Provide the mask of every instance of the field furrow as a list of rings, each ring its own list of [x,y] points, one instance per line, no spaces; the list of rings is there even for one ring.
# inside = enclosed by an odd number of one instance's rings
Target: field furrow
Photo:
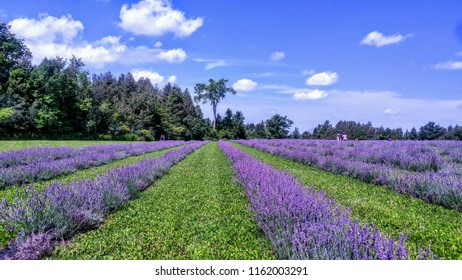
[[[245,194],[239,185],[232,179],[233,173],[230,164],[218,148],[217,143],[210,143],[190,155],[183,161],[173,167],[168,174],[160,179],[137,199],[132,201],[123,209],[110,215],[105,223],[98,229],[79,236],[64,246],[58,247],[53,254],[52,259],[270,259],[274,258],[270,244],[258,228],[247,207],[248,202]]]
[[[407,235],[406,243],[410,250],[410,255],[417,255],[416,247],[424,248],[430,246],[431,250],[439,257],[446,259],[462,259],[462,221],[460,212],[436,205],[431,204],[375,185],[359,181],[349,177],[328,172],[296,162],[284,159],[280,157],[232,142],[232,145],[279,170],[283,170],[289,172],[303,184],[324,191],[338,202],[346,207],[351,207],[351,215],[365,223],[375,224],[381,231],[397,238],[402,233]]]
[[[9,244],[9,247],[1,252],[0,257],[10,259],[39,259],[49,254],[59,241],[66,240],[79,233],[99,227],[103,220],[107,215],[124,207],[129,200],[138,197],[140,193],[162,176],[175,164],[182,160],[189,154],[206,143],[196,142],[167,153],[160,157],[153,159],[146,159],[138,163],[115,169],[102,176],[98,176],[95,181],[85,180],[74,182],[68,185],[57,183],[48,186],[42,191],[32,187],[26,188],[23,196],[10,203],[3,201],[0,205],[0,222],[9,233],[16,236],[15,240]]]
[[[11,186],[46,180],[62,175],[72,173],[79,170],[102,165],[131,156],[135,156],[150,152],[185,144],[185,141],[157,141],[159,142],[123,144],[114,144],[90,146],[79,148],[59,147],[55,148],[51,147],[39,147],[21,150],[16,150],[0,153],[0,189]]]
[[[178,149],[180,147],[175,147],[144,154],[114,161],[108,164],[77,171],[73,173],[58,177],[50,180],[38,182],[33,184],[36,189],[43,190],[47,186],[55,182],[63,184],[67,184],[85,179],[88,180],[94,180],[97,176],[105,174],[111,170],[127,165],[133,164],[147,158],[156,158],[170,151]],[[18,195],[22,193],[23,186],[17,186],[1,190],[0,191],[0,199],[4,199],[9,202],[15,201],[14,200]],[[0,227],[0,249],[7,245],[8,242],[13,236],[7,233],[3,227]]]

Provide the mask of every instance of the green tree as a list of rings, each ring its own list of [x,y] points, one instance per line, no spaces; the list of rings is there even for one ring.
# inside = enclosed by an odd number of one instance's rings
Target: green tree
[[[30,51],[25,45],[22,40],[16,38],[10,31],[10,27],[5,23],[0,23],[0,95],[4,94],[6,90],[8,83],[9,77],[12,70],[19,68],[30,68],[32,56]]]
[[[434,140],[439,139],[443,137],[445,133],[445,129],[439,125],[435,124],[435,122],[428,122],[428,123],[421,127],[419,131],[419,139],[422,140]]]
[[[288,116],[282,116],[278,114],[277,114],[265,121],[266,128],[268,132],[268,136],[271,138],[276,138],[280,139],[285,138],[289,135],[289,130],[291,126],[294,122],[286,117]]]
[[[335,139],[335,135],[337,134],[334,128],[330,122],[331,121],[326,120],[322,125],[320,123],[313,131],[313,137],[317,139]],[[342,131],[341,133],[346,133],[346,131]]]
[[[255,132],[256,138],[266,138],[268,137],[266,128],[265,123],[266,122],[261,121],[261,122],[255,125]]]
[[[247,137],[246,133],[245,124],[244,125],[245,118],[242,112],[240,111],[238,111],[234,114],[233,118],[234,134],[234,138],[241,139],[246,139]]]
[[[208,85],[200,83],[195,85],[195,101],[202,101],[204,105],[209,101],[212,106],[214,119],[213,124],[213,129],[216,130],[216,111],[218,103],[224,98],[226,93],[236,94],[236,91],[231,87],[227,87],[226,84],[229,80],[221,79],[217,81],[213,79],[209,79],[209,83]]]
[[[301,137],[301,135],[299,130],[296,126],[295,128],[291,135],[291,138],[296,139],[300,139]]]
[[[312,136],[310,132],[309,131],[305,131],[301,134],[301,138],[304,139],[311,139]]]

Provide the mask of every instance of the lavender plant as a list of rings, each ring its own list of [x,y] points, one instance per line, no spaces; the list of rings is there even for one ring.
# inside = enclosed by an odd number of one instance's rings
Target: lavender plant
[[[71,183],[67,185],[56,183],[49,185],[41,192],[30,186],[23,188],[24,194],[17,197],[14,202],[8,203],[4,198],[0,206],[0,223],[12,236],[16,236],[3,254],[3,258],[18,259],[38,259],[50,253],[52,249],[58,241],[65,240],[80,232],[96,228],[100,225],[106,215],[123,207],[128,201],[136,196],[168,171],[172,166],[203,145],[208,142],[194,142],[188,145],[167,153],[157,158],[149,158],[134,164],[114,169],[103,175],[98,176],[95,181],[85,180]]]
[[[13,185],[18,185],[43,180],[47,180],[57,176],[71,173],[78,170],[109,163],[113,161],[128,157],[164,149],[185,144],[185,141],[161,141],[152,143],[116,144],[90,146],[82,148],[69,148],[65,147],[55,148],[35,148],[4,153],[0,154],[0,166],[4,166],[0,171],[0,189]]]
[[[457,159],[462,149],[462,144],[458,142],[451,142],[447,143],[442,141],[430,142],[395,142],[377,141],[345,142],[313,140],[286,140],[241,140],[235,142],[248,146],[291,160],[319,168],[323,170],[348,176],[367,182],[387,187],[393,189],[399,193],[407,194],[431,203],[437,204],[460,211],[462,210],[462,166]]]
[[[259,226],[273,244],[278,258],[285,259],[408,259],[408,249],[404,244],[406,237],[402,234],[398,240],[380,233],[378,229],[367,224],[363,225],[349,217],[349,210],[342,208],[320,191],[305,187],[287,173],[277,171],[237,149],[225,142],[220,141],[219,146],[232,163],[237,179],[246,191],[250,202],[250,208]],[[431,253],[428,257],[432,257]]]

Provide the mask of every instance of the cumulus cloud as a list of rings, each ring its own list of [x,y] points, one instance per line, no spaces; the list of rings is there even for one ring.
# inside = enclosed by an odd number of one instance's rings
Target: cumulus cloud
[[[328,96],[328,95],[326,92],[316,89],[314,90],[299,92],[294,93],[293,98],[295,100],[317,100],[322,99]]]
[[[307,84],[310,85],[327,86],[336,83],[338,80],[338,75],[336,72],[332,72],[326,71],[328,72],[323,72],[317,73],[309,77],[306,81]]]
[[[131,73],[135,79],[135,80],[139,80],[141,78],[148,78],[151,82],[153,84],[159,84],[163,82],[164,81],[164,77],[163,76],[156,72],[151,71],[142,69],[133,69],[132,68]]]
[[[258,85],[259,84],[249,79],[240,79],[232,85],[233,88],[238,91],[251,91],[257,88]]]
[[[461,70],[462,68],[462,61],[449,61],[445,62],[439,63],[434,66],[435,69],[440,70]]]
[[[159,52],[156,57],[160,60],[162,60],[166,61],[170,63],[179,63],[183,62],[186,58],[186,53],[181,49],[171,49],[173,50],[163,51]]]
[[[84,28],[83,24],[79,21],[73,20],[72,16],[68,14],[59,18],[49,16],[45,14],[40,14],[39,20],[26,18],[18,18],[10,22],[11,28],[11,32],[28,39],[28,41],[49,43],[54,42],[62,42],[67,43],[72,41]]]
[[[362,39],[360,43],[360,44],[365,45],[369,45],[379,47],[377,48],[387,45],[399,43],[409,37],[413,36],[412,34],[402,35],[398,33],[389,36],[383,35],[383,33],[377,31],[373,31],[368,34],[364,37]]]
[[[173,75],[172,75],[168,78],[168,82],[172,84],[174,84],[176,82],[177,78],[177,76]]]
[[[270,60],[273,61],[278,61],[282,60],[285,56],[285,53],[280,51],[277,51],[273,52],[270,56]]]
[[[110,63],[119,63],[127,65],[133,65],[160,62],[177,63],[183,62],[187,56],[183,49],[164,50],[157,48],[149,48],[145,46],[129,47],[120,41],[121,36],[106,36],[94,42],[87,42],[83,40],[79,36],[84,29],[83,24],[79,21],[73,19],[71,15],[62,16],[59,18],[46,15],[40,15],[38,20],[34,19],[22,18],[16,19],[10,22],[11,29],[19,38],[23,38],[26,44],[33,54],[33,63],[38,64],[46,57],[53,57],[57,56],[65,58],[70,58],[74,56],[81,58],[88,65],[97,68],[101,68]]]
[[[130,6],[126,4],[123,5],[120,11],[120,26],[125,30],[137,35],[160,36],[164,35],[168,33],[172,33],[177,37],[185,37],[189,36],[203,25],[203,18],[199,17],[192,19],[186,19],[184,12],[173,9],[169,0],[143,0]]]
[[[162,46],[163,44],[159,41],[158,41],[153,45],[157,48],[163,47]]]

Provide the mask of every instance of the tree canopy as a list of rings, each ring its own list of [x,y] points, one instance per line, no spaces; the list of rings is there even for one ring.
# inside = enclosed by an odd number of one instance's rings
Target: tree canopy
[[[209,101],[212,106],[214,119],[213,122],[213,129],[216,129],[216,124],[217,114],[216,112],[218,103],[225,97],[226,93],[236,94],[236,91],[231,87],[227,87],[226,84],[229,80],[221,79],[217,81],[213,79],[209,79],[209,84],[207,85],[202,83],[196,84],[195,89],[195,95],[196,93],[195,100],[198,101],[202,101],[204,105]]]

